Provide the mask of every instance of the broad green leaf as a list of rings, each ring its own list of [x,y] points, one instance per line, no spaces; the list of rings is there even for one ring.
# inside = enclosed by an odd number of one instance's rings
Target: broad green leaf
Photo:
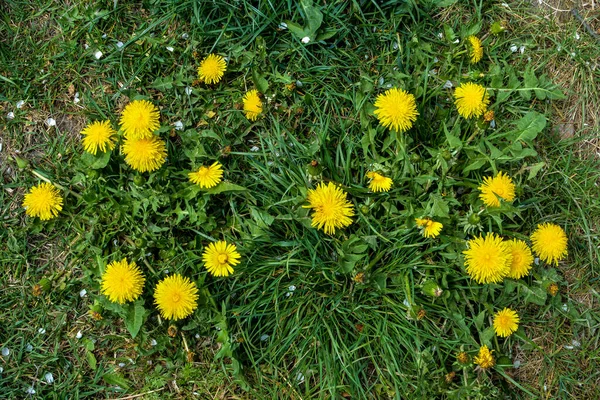
[[[460,128],[458,124],[454,127],[452,131],[448,131],[448,130],[445,124],[444,125],[444,130],[446,137],[447,142],[451,149],[455,149],[460,147],[462,146],[462,142],[460,138],[455,134],[459,132]]]
[[[125,318],[125,324],[127,329],[133,338],[136,337],[143,323],[144,317],[146,311],[142,303],[138,301],[130,305]]]
[[[527,180],[530,180],[536,177],[538,173],[546,164],[545,162],[540,162],[528,167],[529,171],[529,174]]]
[[[323,19],[323,15],[319,8],[314,6],[312,0],[301,0],[301,5],[303,9],[306,19],[307,25],[305,30],[307,34],[304,36],[309,36],[312,40],[316,32],[320,27],[322,23]]]
[[[99,169],[103,168],[107,165],[110,160],[110,157],[112,153],[110,150],[106,152],[97,152],[95,156],[87,152],[84,152],[81,157],[82,160],[87,167],[94,169]]]
[[[545,304],[547,296],[547,292],[541,287],[536,287],[530,288],[524,284],[521,287],[524,298],[525,303],[533,303],[541,306]]]
[[[546,126],[546,118],[544,115],[534,111],[532,111],[527,113],[524,117],[518,120],[516,124],[517,130],[518,135],[513,139],[516,141],[524,141],[527,143],[531,143],[537,136]]]
[[[121,375],[113,371],[110,372],[105,374],[104,374],[102,378],[107,384],[112,385],[116,385],[122,388],[123,389],[128,390],[131,386],[130,382]]]
[[[259,92],[263,93],[263,95],[267,91],[269,86],[268,82],[264,77],[263,75],[259,73],[255,68],[252,72],[253,81],[257,88]]]
[[[433,216],[445,218],[449,217],[449,207],[447,202],[438,194],[431,195],[432,201],[432,212]]]
[[[236,191],[244,191],[248,190],[245,187],[235,184],[228,182],[221,182],[221,183],[216,186],[216,187],[206,190],[206,193],[213,194],[218,194],[223,192]]]
[[[152,83],[151,87],[158,90],[162,91],[170,89],[172,89],[173,85],[173,79],[170,75],[166,77],[159,77]]]

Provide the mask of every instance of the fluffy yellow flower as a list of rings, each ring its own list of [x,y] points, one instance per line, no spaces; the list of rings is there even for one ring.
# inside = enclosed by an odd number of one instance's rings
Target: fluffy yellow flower
[[[454,94],[455,100],[455,104],[458,110],[459,114],[465,118],[478,117],[482,115],[485,112],[490,101],[488,92],[483,86],[468,82],[470,83],[464,83],[457,87]]]
[[[481,236],[468,241],[468,249],[464,251],[466,271],[472,278],[479,283],[497,283],[502,281],[509,273],[512,260],[512,255],[506,242],[500,237],[493,233],[489,233],[483,238]]]
[[[540,259],[551,264],[558,265],[558,261],[563,259],[568,255],[567,244],[567,237],[563,229],[558,225],[550,223],[545,223],[543,224],[538,224],[537,228],[531,236],[532,246],[533,249]]]
[[[62,209],[63,200],[57,188],[51,184],[45,182],[31,188],[24,198],[22,205],[26,210],[26,215],[33,217],[38,217],[42,220],[48,220],[57,216]]]
[[[135,262],[128,263],[125,258],[120,261],[114,261],[108,265],[102,277],[101,288],[101,293],[107,296],[110,301],[123,304],[129,301],[134,301],[141,295],[145,280],[144,276]]]
[[[477,37],[473,36],[470,36],[467,38],[470,44],[471,45],[469,55],[470,53],[471,63],[474,63],[473,64],[477,63],[482,59],[483,55],[483,49],[481,41]]]
[[[531,251],[527,244],[523,241],[515,239],[507,242],[508,248],[512,255],[512,259],[509,272],[507,276],[514,279],[519,279],[529,274],[533,261],[533,256]]]
[[[202,256],[206,269],[214,276],[228,276],[234,272],[233,266],[239,264],[241,256],[237,251],[235,244],[229,244],[225,241],[218,241],[218,242],[210,244],[205,250]]]
[[[227,67],[227,65],[223,57],[219,55],[210,54],[201,62],[198,68],[198,74],[199,80],[207,84],[218,83],[222,78]]]
[[[485,345],[481,346],[477,356],[474,357],[474,363],[478,365],[483,369],[487,369],[493,367],[495,364],[495,360],[492,354],[493,350],[490,351],[488,347]]]
[[[140,172],[153,171],[158,169],[162,166],[166,159],[167,154],[165,142],[157,136],[151,136],[150,138],[140,139],[134,139],[126,138],[123,143],[122,147],[122,151],[125,156],[125,162],[134,169]]]
[[[353,221],[350,217],[354,215],[353,205],[347,199],[347,193],[330,181],[326,186],[322,181],[315,189],[309,189],[307,201],[310,203],[303,208],[313,208],[312,222],[312,226],[318,229],[323,229],[326,234],[334,234],[336,228],[342,228],[350,225]]]
[[[439,222],[434,221],[429,218],[415,218],[416,225],[421,228],[421,234],[426,238],[434,238],[438,236],[443,228],[443,224]]]
[[[366,175],[370,180],[369,189],[374,192],[389,191],[393,184],[393,180],[378,173],[370,171]]]
[[[223,174],[222,166],[219,162],[215,162],[209,166],[201,166],[197,171],[188,173],[189,180],[193,183],[198,185],[202,188],[211,188],[215,186],[221,182]]]
[[[487,207],[500,207],[500,202],[498,198],[500,198],[508,202],[512,202],[515,197],[515,186],[511,178],[507,174],[500,172],[494,177],[484,177],[483,182],[478,188],[481,192],[479,197]]]
[[[88,125],[80,132],[83,137],[82,142],[85,151],[91,154],[95,155],[98,151],[105,152],[108,150],[113,150],[115,146],[115,140],[114,136],[116,132],[115,131],[110,124],[110,121],[106,120],[107,121],[96,121]]]
[[[416,108],[415,97],[402,89],[392,88],[377,97],[375,103],[376,110],[373,112],[383,126],[400,132],[405,132],[411,128],[419,115]]]
[[[518,325],[520,321],[518,314],[514,311],[508,308],[505,308],[501,311],[497,312],[494,316],[493,323],[494,329],[497,335],[501,337],[508,337],[518,329]]]
[[[260,98],[257,90],[251,90],[246,93],[243,99],[243,106],[246,118],[252,121],[256,121],[258,117],[263,111],[263,105]]]
[[[126,138],[131,139],[139,139],[152,137],[154,132],[160,128],[159,119],[160,114],[157,107],[149,101],[143,100],[134,100],[126,106],[121,115],[120,122],[120,126],[124,133]]]
[[[177,320],[182,319],[190,315],[197,308],[198,290],[195,283],[188,278],[175,274],[165,278],[156,285],[154,296],[154,302],[163,318],[168,319]]]

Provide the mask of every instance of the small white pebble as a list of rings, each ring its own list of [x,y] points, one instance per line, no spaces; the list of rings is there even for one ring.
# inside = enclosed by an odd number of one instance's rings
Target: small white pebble
[[[188,96],[191,95],[191,94],[193,90],[193,88],[188,86],[185,88],[185,92]]]
[[[410,307],[410,304],[408,300],[406,299],[404,299],[403,303],[406,307]]]
[[[3,367],[0,367],[0,374],[3,373],[4,369],[3,371]]]
[[[79,93],[80,92],[76,92],[74,96],[73,102],[76,104],[78,104],[80,102]]]
[[[257,152],[261,149],[257,146],[253,146],[250,150],[252,152]]]
[[[575,347],[580,347],[581,345],[581,343],[580,342],[576,340],[572,340],[572,345]]]
[[[439,39],[442,39],[443,37],[443,33],[441,32],[440,31],[437,35]]]
[[[54,378],[52,373],[49,372],[45,374],[44,378],[48,384],[50,384],[54,383]]]
[[[458,44],[460,41],[458,38],[453,41],[454,44]]]
[[[534,259],[534,263],[535,265],[539,265],[540,261],[541,260],[537,257],[535,258]]]
[[[511,53],[512,52],[514,53],[518,51],[518,46],[517,46],[513,44],[513,45],[510,46]]]
[[[294,285],[292,285],[288,287],[288,289],[291,293],[292,292],[296,290],[296,286]]]
[[[547,391],[547,386],[546,383],[543,387],[544,391]]]
[[[298,372],[296,376],[296,379],[297,383],[301,384],[302,383],[306,380],[305,379],[304,375],[300,372]]]
[[[168,268],[167,270],[166,268],[163,272],[164,274],[168,274],[169,272]]]
[[[76,335],[77,340],[78,339],[82,338],[82,336],[83,336],[81,331],[78,331]]]
[[[121,368],[125,367],[126,364],[122,362],[117,365]]]
[[[577,53],[573,52],[569,54],[573,57],[577,56],[576,55],[576,54]]]
[[[444,89],[448,89],[453,87],[453,85],[451,81],[449,80],[447,80],[443,86]]]
[[[7,119],[11,119],[11,120],[15,118],[15,116],[13,112],[9,112],[7,115]]]
[[[567,349],[572,350],[573,348],[573,346],[569,345],[565,345],[564,348]]]
[[[32,395],[36,393],[36,392],[33,387],[34,386],[30,386],[26,391],[27,394]]]
[[[298,79],[295,83],[296,86],[298,87],[302,87],[303,85],[303,83],[299,80]]]
[[[261,335],[260,340],[263,341],[267,341],[269,337],[270,336],[266,334],[262,334],[264,335]]]
[[[44,333],[45,335],[46,331],[44,328],[39,328],[38,331],[38,333],[43,335]]]
[[[86,49],[86,51],[89,47],[90,46],[86,43],[84,43],[84,49]]]
[[[579,33],[576,32],[574,36],[575,39],[578,40],[580,39],[580,37]]]
[[[440,60],[436,57],[435,56],[433,62],[436,63]]]
[[[25,103],[25,101],[21,100],[19,100],[16,104],[16,108],[19,109],[21,109]]]
[[[522,55],[523,54],[525,50],[525,46],[523,45],[519,47],[519,51]]]
[[[155,346],[157,345],[157,341],[155,339],[151,339],[151,340],[150,342],[151,346]]]
[[[281,22],[278,27],[280,29],[284,29],[284,30],[288,28],[287,24],[285,22]]]
[[[86,289],[82,289],[79,293],[79,296],[82,298],[86,297],[87,293],[87,290]]]
[[[307,37],[303,37],[301,41],[306,44],[310,42],[310,37],[306,36]]]
[[[116,44],[116,47],[119,49],[123,47],[124,45],[124,43],[120,41],[119,40]]]
[[[568,312],[568,308],[567,304],[563,304],[562,306],[562,310],[566,312],[567,310]]]
[[[98,50],[98,52],[97,50],[94,54],[94,56],[96,59],[100,59],[103,55],[103,53],[102,52]]]
[[[10,354],[10,350],[8,348],[4,347],[3,347],[1,351],[2,355],[6,357],[7,356]]]
[[[509,8],[509,5],[506,3],[501,3],[501,7],[502,6],[506,8]]]
[[[399,47],[398,43],[396,42],[394,42],[392,46],[393,50],[397,50]]]
[[[173,124],[176,130],[183,130],[184,128],[184,126],[181,120],[177,121]]]
[[[519,360],[515,360],[513,364],[514,369],[515,368],[519,368],[521,365],[521,361]]]
[[[382,86],[383,86],[385,82],[383,77],[380,77],[378,81],[379,85]]]
[[[56,126],[56,120],[52,118],[48,118],[45,122],[48,127]]]
[[[33,346],[32,345],[28,343],[25,348],[25,351],[30,352],[33,350]]]
[[[172,52],[174,51],[174,48],[170,46],[167,46],[166,49],[167,51]]]
[[[197,339],[201,338],[200,337],[200,336],[197,332],[195,335],[196,340]]]
[[[183,33],[181,36],[182,39],[187,40],[189,38],[189,34],[187,33]]]

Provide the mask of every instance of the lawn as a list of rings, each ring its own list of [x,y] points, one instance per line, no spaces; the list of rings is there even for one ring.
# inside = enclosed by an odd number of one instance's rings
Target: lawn
[[[574,7],[569,1],[528,2],[408,1],[188,1],[5,0],[0,9],[0,398],[245,399],[357,399],[600,398],[599,301],[600,245],[600,95],[600,16],[593,4]],[[467,254],[487,232],[505,239],[500,247],[515,239],[533,247],[535,257],[522,277],[477,278]],[[140,171],[128,156],[121,115],[133,101],[149,100],[159,111],[159,126],[151,132],[165,147],[165,155],[153,171]],[[155,306],[156,286],[175,275],[187,276],[197,291],[192,313],[175,321]],[[143,292],[121,305],[102,289],[109,265],[124,259],[136,263],[145,278]],[[331,232],[312,221],[318,211],[308,199],[328,183],[344,196],[351,218]],[[43,221],[22,206],[27,192],[44,181],[54,184],[63,200],[61,211]],[[403,127],[386,125],[379,115],[381,97],[398,87],[413,100],[415,115]],[[530,237],[542,223],[553,223],[566,233],[568,254],[554,260],[543,255]],[[241,260],[226,277],[207,271],[208,244],[222,240],[235,245]],[[93,121],[107,121],[117,131],[114,149],[90,155],[84,148],[82,131]],[[457,91],[467,82],[482,88],[481,113],[467,117],[455,103]],[[188,174],[216,162],[222,164],[223,180],[209,188],[190,182]],[[210,53],[222,56],[227,69],[218,82],[205,82],[197,69]],[[494,316],[506,307],[519,313],[518,329],[505,338],[494,327]],[[515,193],[480,197],[483,182],[503,171]],[[255,119],[243,98],[256,89],[262,106]],[[372,172],[394,180],[389,190],[375,191]],[[482,59],[474,61],[472,36],[482,42]],[[492,349],[493,366],[481,362],[481,347]],[[428,235],[435,222],[444,227]]]

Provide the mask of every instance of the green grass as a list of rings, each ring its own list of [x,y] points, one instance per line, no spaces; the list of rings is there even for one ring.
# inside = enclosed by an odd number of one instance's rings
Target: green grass
[[[600,169],[593,157],[580,155],[599,138],[594,113],[598,108],[598,71],[586,63],[599,59],[598,45],[570,20],[549,25],[524,1],[507,8],[498,4],[459,2],[443,9],[427,2],[338,2],[320,6],[325,21],[319,32],[336,31],[326,42],[304,45],[288,30],[277,28],[283,20],[304,24],[301,8],[293,2],[122,2],[10,1],[0,4],[0,108],[1,112],[0,193],[0,345],[11,352],[0,358],[2,398],[24,398],[29,387],[35,388],[35,398],[107,398],[146,393],[143,398],[425,398],[566,398],[597,398],[600,392],[597,303]],[[541,220],[557,222],[568,232],[570,257],[552,273],[541,266],[523,282],[533,289],[557,279],[561,293],[540,305],[524,302],[528,289],[475,286],[461,270],[460,252],[467,236],[458,225],[477,199],[474,189],[491,164],[463,174],[464,164],[480,157],[475,149],[458,150],[448,144],[441,120],[464,142],[479,143],[476,128],[457,119],[444,82],[474,80],[490,85],[495,75],[506,88],[512,72],[521,79],[526,66],[566,89],[566,101],[527,100],[515,91],[505,101],[492,100],[498,126],[494,147],[509,147],[511,123],[531,110],[546,114],[550,122],[536,140],[537,156],[493,164],[512,173],[520,187],[519,204],[501,224],[488,215],[484,227],[524,236]],[[91,171],[80,158],[79,132],[90,120],[110,119],[116,127],[119,111],[135,96],[145,96],[161,107],[162,138],[169,138],[169,163],[139,186],[118,152],[99,174]],[[121,257],[137,260],[153,284],[168,271],[190,275],[202,286],[201,305],[193,317],[178,323],[175,338],[153,308],[150,285],[144,298],[150,316],[134,340],[123,322],[99,297],[99,273],[106,263]],[[487,335],[491,312],[501,306],[518,307],[523,327],[516,336],[494,344],[520,368],[500,367],[491,374],[467,374],[455,364],[456,351],[474,352]],[[356,222],[344,233],[331,237],[311,228],[305,203],[307,191],[322,177],[342,184],[357,208]],[[398,85],[416,94],[420,117],[415,127],[399,141],[374,122],[371,103],[389,85]],[[46,223],[26,217],[20,203],[27,189],[40,181],[39,174],[64,186],[65,208],[60,218]],[[231,278],[219,280],[206,276],[199,256],[207,241],[223,237],[236,242],[245,260]],[[227,180],[248,189],[214,195],[190,193],[184,171],[216,157],[225,165]],[[434,242],[421,239],[410,221],[432,207],[432,197],[449,206],[446,235]],[[229,56],[227,79],[213,88],[195,83],[197,63],[210,51]],[[270,97],[263,120],[251,125],[238,108],[245,90],[257,86]],[[365,189],[364,175],[372,164],[383,165],[396,184],[390,194],[376,195]],[[458,39],[472,33],[485,38],[486,60],[475,68],[468,65],[464,47],[446,36],[453,31]],[[550,126],[564,121],[565,115],[575,115],[576,138],[560,142]],[[425,279],[437,279],[450,295],[435,301],[421,294],[420,285]],[[497,37],[488,33],[491,23],[502,20],[509,29]],[[32,287],[43,279],[51,281],[51,289],[36,297]],[[100,322],[91,318],[88,310],[99,302],[105,306]],[[308,174],[310,161],[318,160],[322,176]],[[535,179],[528,179],[530,167],[545,162]],[[527,46],[524,53],[509,51],[512,44]],[[448,385],[444,376],[455,369],[457,378]],[[50,116],[58,122],[55,128],[43,123]],[[47,371],[55,377],[52,386],[44,381]],[[414,314],[422,309],[427,317],[418,321]],[[184,132],[172,128],[181,119]]]

